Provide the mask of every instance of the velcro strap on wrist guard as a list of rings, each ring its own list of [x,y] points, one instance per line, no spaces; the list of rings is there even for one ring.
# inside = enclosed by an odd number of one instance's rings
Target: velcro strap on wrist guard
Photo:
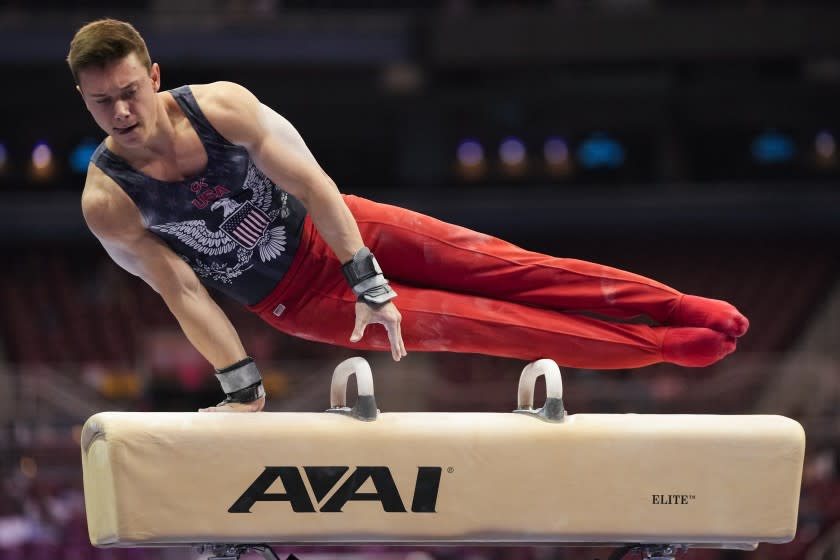
[[[232,403],[249,403],[265,396],[266,393],[261,381],[253,385],[226,395],[225,400],[218,404],[220,405]]]
[[[372,304],[383,304],[397,296],[396,292],[390,287],[376,259],[366,246],[355,253],[353,259],[342,265],[342,270],[347,281],[360,301]]]
[[[253,359],[249,357],[230,366],[217,371],[216,375],[227,397],[224,403],[235,402],[245,403],[253,401],[264,396],[265,392],[262,382],[262,378]]]

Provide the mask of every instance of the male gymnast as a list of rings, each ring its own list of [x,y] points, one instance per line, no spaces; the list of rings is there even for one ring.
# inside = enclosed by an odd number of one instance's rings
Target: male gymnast
[[[599,369],[634,368],[665,361],[694,368],[712,364],[735,350],[737,338],[747,333],[749,321],[728,302],[688,295],[654,280],[603,265],[530,252],[501,240],[404,209],[342,194],[318,164],[294,126],[242,86],[228,82],[184,86],[162,92],[160,66],[152,62],[143,38],[129,23],[105,18],[83,26],[73,38],[67,60],[86,108],[107,135],[91,159],[81,200],[86,223],[114,261],[158,291],[191,343],[215,368],[226,399],[205,411],[261,411],[266,395],[257,366],[248,355],[235,329],[204,287],[210,286],[245,305],[278,330],[301,338],[360,349],[389,351],[397,362],[410,350],[480,353],[529,360],[548,357],[566,366]],[[609,321],[641,315],[654,319],[656,325]]]

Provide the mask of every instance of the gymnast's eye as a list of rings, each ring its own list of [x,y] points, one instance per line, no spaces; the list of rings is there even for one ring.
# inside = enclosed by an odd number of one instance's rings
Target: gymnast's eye
[[[97,104],[104,105],[110,103],[110,99],[108,98],[103,98],[96,101]]]

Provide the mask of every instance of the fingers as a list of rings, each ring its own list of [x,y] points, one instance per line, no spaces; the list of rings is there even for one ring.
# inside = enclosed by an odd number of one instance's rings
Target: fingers
[[[265,402],[265,397],[264,397],[248,403],[228,403],[199,409],[198,412],[259,412],[264,408]]]
[[[367,325],[371,323],[379,323],[385,327],[389,339],[393,360],[398,361],[407,355],[401,331],[401,315],[391,302],[379,308],[374,308],[363,303],[357,303],[355,327],[350,337],[350,341],[355,343],[361,340],[364,335]]]
[[[404,341],[402,337],[401,330],[401,324],[399,324],[398,327],[398,339],[400,343],[400,348],[401,356],[403,357],[407,356],[407,352]]]
[[[200,408],[197,412],[220,412],[227,411],[226,407],[224,406],[212,406],[210,407],[204,408]]]
[[[350,341],[354,343],[359,341],[364,335],[367,323],[359,314],[357,314],[355,326],[353,331],[350,337]]]
[[[400,361],[402,354],[400,348],[400,341],[396,333],[394,328],[387,328],[390,343],[391,347],[392,355],[394,361]]]
[[[401,361],[399,360],[407,355],[407,354],[401,332],[401,322],[397,320],[394,330],[393,336],[388,335],[391,339],[392,349],[392,353],[395,361]]]
[[[401,317],[398,312],[396,315],[391,317],[389,321],[384,323],[386,328],[391,346],[392,356],[395,361],[401,361],[399,360],[407,355],[407,354],[401,332]]]

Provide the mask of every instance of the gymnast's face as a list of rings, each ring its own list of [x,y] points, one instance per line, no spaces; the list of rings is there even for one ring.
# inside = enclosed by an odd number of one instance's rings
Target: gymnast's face
[[[157,63],[153,64],[150,71],[141,63],[136,54],[132,53],[125,57],[109,63],[102,67],[92,67],[81,70],[78,75],[79,81],[77,88],[82,96],[87,108],[99,126],[118,144],[127,148],[135,148],[140,146],[151,136],[157,121],[157,101],[156,94],[160,86],[160,71]]]

